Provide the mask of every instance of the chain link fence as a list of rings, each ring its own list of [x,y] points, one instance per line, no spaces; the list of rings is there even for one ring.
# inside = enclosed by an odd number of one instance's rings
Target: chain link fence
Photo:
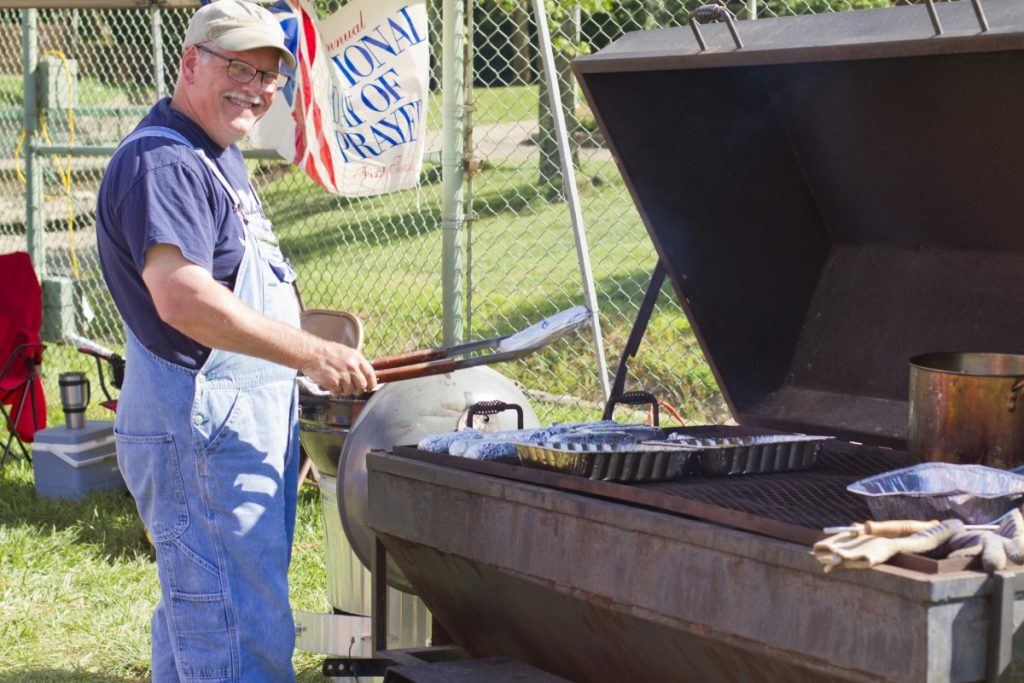
[[[70,369],[96,373],[92,361],[61,340],[71,331],[119,351],[124,343],[123,325],[104,286],[95,246],[94,200],[110,151],[158,98],[173,92],[181,40],[193,8],[0,10],[0,148],[3,152],[0,200],[0,254],[28,248],[26,193],[32,189],[31,166],[38,168],[42,230],[33,248],[46,295],[48,348],[44,366],[52,406],[56,399],[56,375]],[[472,78],[467,80],[465,222],[462,229],[462,335],[466,340],[506,334],[584,300],[569,211],[564,201],[530,2],[526,0],[478,0],[467,15]],[[298,272],[306,307],[350,310],[365,322],[367,356],[385,355],[442,344],[441,167],[427,162],[416,189],[372,198],[352,199],[329,195],[286,162],[255,155],[250,160],[253,178],[286,252]],[[634,0],[597,5],[549,5],[549,17],[595,282],[609,370],[617,364],[657,258],[642,222],[567,70],[574,53],[602,48],[626,31],[682,24],[698,2]],[[729,415],[671,288],[665,285],[626,386],[651,391],[691,420],[717,422]],[[593,419],[603,401],[591,336],[583,331],[526,359],[497,368],[526,387],[542,420]],[[741,18],[888,5],[888,0],[749,0],[728,6]],[[38,132],[31,146],[25,140],[24,40],[33,30],[38,44]],[[432,99],[428,114],[428,150],[440,150],[440,3],[428,3],[432,30]]]

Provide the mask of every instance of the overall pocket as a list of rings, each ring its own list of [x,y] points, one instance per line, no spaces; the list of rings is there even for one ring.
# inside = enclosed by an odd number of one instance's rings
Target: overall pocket
[[[235,421],[238,404],[245,399],[239,390],[234,388],[222,389],[214,389],[202,388],[197,392],[193,414],[193,434],[200,451],[204,454],[216,449],[222,440],[237,432],[237,427],[233,426]],[[201,458],[199,464],[199,472],[205,476],[205,469]]]
[[[299,327],[299,308],[298,301],[293,284],[298,277],[286,259],[267,258],[265,262],[267,270],[264,306],[264,314],[294,327]]]
[[[229,624],[234,620],[224,593],[188,593],[171,590],[169,603],[176,639],[181,678],[188,681],[235,679],[238,666],[234,640]]]
[[[295,280],[297,275],[291,267],[289,261],[282,259],[283,260],[268,259],[268,264],[271,270],[276,277],[276,282],[271,282],[272,287],[277,284],[290,286]]]
[[[178,538],[188,528],[189,518],[177,450],[171,434],[147,435],[128,434],[115,430],[115,436],[118,465],[127,485],[135,500],[140,517],[149,531],[154,544]]]

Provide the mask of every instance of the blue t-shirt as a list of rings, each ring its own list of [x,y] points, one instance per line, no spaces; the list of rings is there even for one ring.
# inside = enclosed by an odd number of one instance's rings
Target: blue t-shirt
[[[132,141],[119,150],[106,169],[98,192],[96,217],[98,246],[103,273],[112,298],[129,328],[146,348],[167,361],[192,369],[201,368],[211,350],[162,322],[141,276],[147,249],[158,244],[177,245],[186,259],[206,269],[220,283],[232,289],[244,250],[244,232],[228,194],[193,149],[165,137],[150,136]],[[193,120],[171,108],[167,97],[152,108],[138,126],[162,126],[176,130],[213,160],[238,194],[251,198],[247,169],[238,147],[219,148]]]

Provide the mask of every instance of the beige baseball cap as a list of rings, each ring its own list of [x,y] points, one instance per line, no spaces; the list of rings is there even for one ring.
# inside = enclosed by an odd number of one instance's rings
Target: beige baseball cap
[[[291,69],[295,69],[295,58],[285,45],[285,36],[278,21],[270,11],[256,4],[239,0],[216,0],[196,10],[188,26],[182,48],[212,41],[225,50],[238,52],[266,47],[277,48],[281,53],[282,61]]]

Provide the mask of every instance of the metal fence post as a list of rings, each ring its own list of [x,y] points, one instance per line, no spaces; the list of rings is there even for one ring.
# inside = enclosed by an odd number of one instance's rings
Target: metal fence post
[[[158,100],[164,98],[165,81],[163,57],[162,34],[162,16],[160,7],[157,4],[150,7],[151,16],[152,42],[154,69],[154,79],[156,87],[156,95]]]
[[[465,104],[463,111],[463,154],[468,163],[465,165],[463,201],[465,236],[465,293],[464,320],[462,328],[463,334],[473,335],[473,224],[477,217],[473,209],[473,176],[479,171],[474,157],[475,149],[473,138],[474,120],[473,90],[474,78],[474,13],[471,4],[465,18],[465,34],[463,56],[463,100]]]
[[[38,57],[37,9],[25,9],[21,11],[22,21],[23,73],[23,113],[25,193],[25,212],[27,248],[40,281],[46,274],[46,256],[44,242],[44,227],[41,202],[42,194],[42,170],[35,153],[38,122],[36,78]]]
[[[443,138],[442,161],[442,289],[443,339],[446,346],[458,343],[463,335],[462,288],[463,244],[462,231],[464,218],[463,197],[464,168],[463,159],[463,56],[465,0],[443,0],[442,57],[442,122]]]

